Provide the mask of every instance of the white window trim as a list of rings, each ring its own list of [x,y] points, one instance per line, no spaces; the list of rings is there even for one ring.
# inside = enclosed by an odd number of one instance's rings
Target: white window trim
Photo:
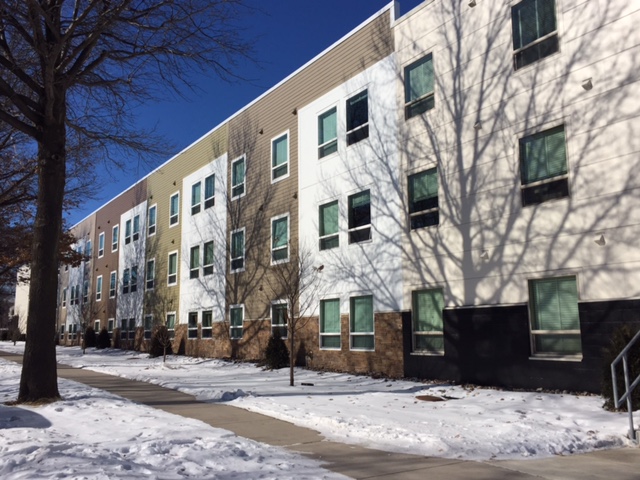
[[[414,328],[413,317],[411,324],[411,350],[410,355],[429,356],[441,357],[446,354],[443,346],[443,350],[435,351],[416,350],[415,341],[415,335],[441,337],[444,339],[444,312],[447,306],[443,306],[442,317],[443,328],[441,332],[436,332],[432,331],[428,332],[417,332]],[[418,288],[411,290],[411,295],[410,297],[412,318],[414,313],[413,297],[414,293],[433,290],[442,290],[443,299],[445,290],[443,285],[437,285],[435,286],[430,286],[422,288]]]
[[[291,239],[290,213],[288,212],[271,218],[270,231],[270,255],[271,259],[270,264],[275,265],[290,262],[290,237]],[[286,217],[287,219],[287,246],[286,244],[287,254],[286,259],[279,260],[275,261],[273,259],[274,248],[273,247],[273,222],[279,220]],[[279,250],[286,248],[284,247],[279,247]]]
[[[320,298],[318,316],[318,347],[320,350],[335,351],[342,351],[342,299],[339,297],[328,297],[326,298]],[[321,325],[321,302],[327,300],[338,300],[339,304],[339,314],[340,332],[336,333],[323,333]],[[340,347],[322,347],[322,336],[333,337],[337,336],[340,340]]]
[[[371,293],[363,293],[359,294],[349,295],[349,351],[371,352],[375,352],[375,306],[374,295]],[[372,302],[372,326],[373,328],[371,332],[352,332],[351,323],[352,318],[351,299],[359,297],[366,297],[370,295]],[[374,342],[373,348],[354,348],[352,345],[352,338],[355,336],[373,336]]]
[[[203,308],[200,312],[199,318],[199,322],[201,327],[201,335],[202,339],[212,339],[213,337],[213,326],[214,322],[213,317],[213,308]],[[203,325],[204,313],[206,312],[210,312],[211,314],[211,325],[207,327]],[[204,332],[210,330],[212,335],[208,336],[204,336]]]
[[[202,257],[201,250],[203,249],[201,244],[197,244],[189,246],[189,280],[199,280],[201,276],[202,261]],[[194,248],[198,248],[198,266],[194,269],[191,264],[192,256],[192,252]],[[195,276],[191,276],[195,270],[196,273]]]
[[[203,177],[202,182],[202,211],[215,207],[216,185],[216,175],[214,171]],[[213,181],[214,191],[213,196],[209,197],[206,197],[206,181],[209,177],[213,177]],[[206,205],[207,201],[213,199],[213,205],[207,207]]]
[[[176,311],[168,311],[165,316],[165,320],[164,324],[168,331],[171,339],[175,338],[175,328],[178,323],[178,317]],[[173,315],[174,319],[174,324],[173,328],[169,328],[168,325],[168,317],[170,316]]]
[[[327,113],[331,110],[336,109],[336,135],[335,139],[336,145],[336,152],[322,156],[320,156],[320,149],[324,147],[335,140],[328,141],[323,144],[317,144],[316,148],[318,157],[317,160],[321,162],[328,158],[331,158],[337,155],[340,151],[340,134],[339,130],[340,110],[338,104],[333,104],[331,107],[325,108],[320,112],[316,116],[316,143],[319,139],[320,127],[319,120],[321,116]]]
[[[191,216],[197,215],[203,211],[203,194],[204,180],[200,179],[195,181],[191,184],[190,197],[190,203],[189,205]],[[193,187],[198,183],[200,187],[200,195],[196,204],[193,203]],[[197,207],[197,211],[194,213],[193,209]]]
[[[244,334],[244,330],[245,310],[244,304],[237,304],[233,305],[229,305],[229,336],[231,340],[240,340]],[[235,337],[231,335],[231,329],[234,328],[231,324],[231,311],[232,309],[236,309],[239,308],[242,310],[242,335],[239,337]]]
[[[119,224],[117,224],[112,227],[112,236],[111,249],[112,253],[118,251],[119,246],[120,242],[120,235]],[[117,228],[117,235],[115,236],[116,240],[116,243],[113,242],[114,234],[114,230],[116,230]],[[115,244],[115,249],[114,247]]]
[[[148,215],[147,228],[147,236],[150,237],[155,235],[157,231],[158,212],[157,207],[157,203],[152,205],[148,208],[147,215]],[[155,208],[155,223],[151,224],[149,218],[150,220],[150,211]],[[153,226],[153,232],[150,231]]]
[[[131,243],[131,239],[133,234],[133,222],[132,218],[129,219],[125,221],[124,241],[125,245],[127,245]],[[127,234],[127,226],[130,226],[130,230],[129,234]]]
[[[173,250],[175,251],[168,252],[167,259],[167,286],[176,286],[178,283],[179,258],[178,251],[179,250]],[[175,254],[176,256],[176,272],[173,274],[170,273],[170,257]],[[174,274],[176,278],[174,282],[170,282],[170,278]]]
[[[374,242],[373,241],[373,235],[374,231],[373,226],[374,213],[373,204],[374,199],[372,186],[367,186],[367,187],[347,194],[346,205],[346,228],[347,246],[356,246]],[[349,225],[349,215],[350,213],[349,198],[365,191],[369,191],[370,222],[368,225],[351,228]],[[351,242],[351,233],[366,229],[366,228],[370,228],[369,239],[357,242]]]
[[[241,198],[245,196],[247,192],[247,162],[246,153],[234,159],[231,163],[231,168],[230,172],[231,178],[230,177],[231,199],[232,201]],[[243,186],[243,192],[238,195],[233,195],[233,191],[234,187],[233,182],[233,167],[235,163],[240,161],[244,161],[244,180],[242,184]],[[235,185],[237,186],[241,184]]]
[[[115,328],[115,318],[108,318],[107,323],[107,330],[109,334],[111,334]]]
[[[154,257],[147,260],[145,266],[144,278],[145,290],[147,291],[151,291],[155,289],[156,279],[156,264],[155,257]],[[150,289],[148,286],[148,281],[147,275],[149,263],[153,263],[154,267],[154,273],[152,281],[153,281],[153,285]]]
[[[288,338],[290,318],[290,309],[287,300],[283,299],[272,300],[271,303],[270,319],[271,323],[271,330],[272,336],[274,331],[273,314],[273,307],[277,305],[285,305],[287,312],[287,316],[288,322],[284,324],[285,330],[285,335],[280,337],[283,339],[287,339]],[[278,325],[277,328],[282,328],[284,325]]]
[[[367,138],[353,143],[350,145],[348,141],[348,137],[350,133],[363,129],[370,126],[371,120],[371,113],[369,85],[365,86],[365,87],[355,91],[350,94],[344,99],[345,109],[345,118],[344,116],[345,123],[345,143],[348,148],[360,142],[369,138],[369,133]],[[351,130],[347,130],[348,108],[348,101],[364,92],[367,92],[367,123]]]
[[[118,278],[117,271],[112,271],[110,272],[109,281],[109,298],[115,298],[117,294],[118,284]],[[115,287],[113,291],[114,293],[115,294],[111,295],[111,279],[114,274],[115,276]]]
[[[178,226],[180,222],[180,191],[178,190],[170,195],[169,202],[169,228],[172,228]],[[177,194],[178,200],[177,204],[178,202],[177,211],[175,215],[171,214],[171,203],[172,198],[176,196]],[[172,223],[171,219],[174,217],[178,218],[177,219],[175,223]]]
[[[290,146],[291,138],[290,131],[286,130],[272,138],[270,142],[270,153],[271,177],[271,184],[274,184],[286,179],[290,176],[291,170]],[[275,179],[273,178],[274,172],[276,168],[281,168],[283,164],[276,167],[273,166],[273,145],[275,140],[278,140],[285,136],[286,134],[287,140],[287,159],[286,163],[287,167],[287,172],[286,174]]]
[[[141,224],[140,221],[140,214],[137,214],[133,216],[132,221],[132,239],[135,243],[140,237]],[[137,220],[138,225],[138,229],[136,232],[136,218]]]
[[[198,326],[201,321],[201,316],[199,311],[197,310],[191,310],[193,311],[189,311],[187,315],[187,320],[190,316],[195,313],[196,317],[196,319],[195,328],[190,327],[189,322],[188,320],[187,322],[187,340],[197,340],[199,339],[198,334]],[[196,336],[194,337],[190,337],[189,333],[195,330],[196,334]]]
[[[101,301],[102,299],[103,280],[103,276],[99,275],[96,279],[96,296],[95,300],[97,301]]]
[[[98,258],[102,258],[104,256],[105,244],[105,232],[101,232],[99,235],[98,246]],[[100,249],[100,242],[102,239],[102,249]]]
[[[242,227],[242,228],[234,230],[230,232],[229,248],[230,270],[231,273],[237,273],[245,271],[246,265],[246,227]],[[238,259],[241,257],[232,257],[233,241],[233,235],[241,230],[243,233],[243,255],[242,253],[243,264],[242,268],[234,269],[232,267],[232,262],[234,259]]]
[[[318,213],[318,221],[320,218],[320,209],[321,207],[332,203],[337,202],[338,210],[338,229],[337,233],[320,236],[320,225],[318,225],[318,240],[317,247],[320,254],[323,252],[340,248],[343,244],[344,239],[342,238],[341,225],[341,221],[340,206],[341,206],[340,197],[336,197],[331,199],[318,203],[316,209]],[[338,246],[333,248],[327,249],[320,249],[320,244],[323,239],[327,239],[336,236],[338,239]],[[348,225],[348,217],[347,219],[347,227]]]
[[[202,243],[201,248],[202,246],[201,265],[202,273],[202,277],[213,275],[214,271],[215,255],[215,240],[209,240]],[[213,256],[211,264],[205,264],[205,247],[207,243],[212,243],[213,249]],[[204,269],[211,266],[211,273],[206,273]]]

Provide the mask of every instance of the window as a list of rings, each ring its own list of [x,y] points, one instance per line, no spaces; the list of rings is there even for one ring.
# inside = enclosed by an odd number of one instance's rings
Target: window
[[[63,341],[64,341],[65,330],[65,326],[64,324],[60,326],[60,340]]]
[[[200,250],[199,246],[195,246],[190,249],[190,279],[196,279],[199,277],[200,257]]]
[[[360,296],[350,298],[350,325],[351,349],[374,350],[374,327],[373,304],[373,296]]]
[[[129,293],[130,279],[130,270],[129,268],[125,268],[123,272],[123,283],[122,292],[123,294],[127,294]]]
[[[100,330],[100,320],[94,320],[94,332],[98,333]]]
[[[567,197],[569,196],[569,187],[567,169],[564,125],[520,139],[520,157],[523,206],[539,204],[549,200]]]
[[[194,215],[201,211],[201,182],[197,182],[192,185],[191,194],[191,214]]]
[[[232,272],[244,270],[244,257],[245,253],[244,248],[245,238],[244,240],[245,229],[239,230],[231,233],[231,244],[230,246],[231,250],[230,254],[231,258],[231,270]]]
[[[338,247],[339,245],[339,233],[338,229],[339,223],[339,211],[338,200],[319,206],[319,246],[320,250],[326,250]]]
[[[444,306],[443,293],[441,289],[429,289],[431,290],[414,291],[412,295],[413,337],[413,351],[417,352],[434,353],[444,353],[443,320],[443,310]]]
[[[276,181],[277,179],[286,178],[288,175],[289,149],[288,144],[288,132],[271,141],[272,143],[272,181]]]
[[[367,190],[348,197],[348,206],[349,210],[348,214],[349,228],[349,243],[356,243],[371,240],[371,223],[370,200],[370,191]]]
[[[144,320],[144,339],[148,340],[151,339],[152,330],[153,326],[153,315],[145,315]]]
[[[404,68],[405,96],[405,120],[421,114],[433,108],[435,104],[434,99],[434,76],[433,59],[431,54],[430,54]]]
[[[209,241],[204,243],[203,250],[203,276],[205,276],[213,274],[214,252],[214,245],[213,241]]]
[[[83,304],[84,304],[88,303],[89,289],[89,283],[86,279],[83,284],[83,295],[82,300]]]
[[[170,198],[170,217],[169,222],[171,226],[178,224],[179,218],[179,192],[174,194]]]
[[[92,244],[91,240],[87,240],[85,247],[84,255],[90,260],[92,255]]]
[[[158,206],[154,205],[148,209],[148,236],[152,236],[156,233],[157,211],[157,207]]]
[[[133,241],[137,241],[139,239],[140,229],[140,215],[135,215],[133,219]]]
[[[241,157],[232,163],[232,199],[239,198],[245,194],[245,157]]]
[[[62,291],[62,307],[65,308],[66,308],[67,296],[67,288],[64,288]]]
[[[168,277],[167,284],[171,286],[177,284],[177,268],[178,256],[177,252],[171,252],[168,257]]]
[[[322,114],[318,118],[318,158],[322,158],[337,151],[337,110],[335,106],[333,108]]]
[[[273,336],[277,336],[281,338],[287,338],[288,309],[286,303],[276,303],[272,304],[271,311],[272,333]]]
[[[238,339],[242,338],[243,330],[243,324],[244,310],[243,306],[230,306],[230,335],[231,339]]]
[[[329,299],[320,301],[320,347],[326,349],[341,349],[341,330],[340,307],[340,299]]]
[[[109,298],[115,298],[116,294],[117,273],[114,271],[110,273],[110,279],[109,294]]]
[[[121,319],[121,321],[120,336],[121,340],[125,340],[128,338],[127,329],[127,320],[125,319]]]
[[[72,331],[72,340],[76,340],[77,336],[77,329],[78,325],[76,324],[72,324],[74,325],[70,325],[69,330]]]
[[[128,338],[129,340],[133,340],[135,339],[136,331],[136,320],[135,318],[131,318],[129,319]]]
[[[346,108],[347,126],[347,145],[351,145],[369,137],[369,133],[368,91],[365,90],[347,100]]]
[[[272,245],[271,246],[272,253],[271,264],[288,261],[289,253],[288,243],[289,217],[288,215],[278,218],[272,219],[271,226]]]
[[[126,221],[125,226],[125,245],[129,244],[131,241],[131,237],[132,223],[131,219],[130,219]]]
[[[559,47],[555,11],[555,0],[525,0],[511,8],[514,56],[514,70],[527,66],[558,51]]]
[[[145,275],[146,290],[150,290],[154,289],[155,285],[155,259],[151,259],[147,261],[146,276]]]
[[[105,238],[105,234],[106,233],[102,232],[99,234],[98,257],[98,258],[102,258],[104,255]]]
[[[167,314],[166,319],[166,327],[169,333],[169,337],[173,339],[175,336],[175,326],[176,316],[175,312],[172,312]]]
[[[111,334],[113,332],[115,324],[115,320],[114,318],[110,318],[109,320],[108,318],[108,327],[107,329],[109,334]]]
[[[206,310],[202,312],[202,329],[201,334],[202,338],[212,338],[212,310]]]
[[[132,265],[131,270],[131,271],[130,292],[133,293],[137,291],[137,266],[133,266]]]
[[[189,312],[188,317],[188,339],[198,339],[198,312]]]
[[[96,282],[96,301],[101,301],[102,297],[103,280],[103,276],[101,275],[97,277]]]
[[[416,229],[439,224],[438,193],[438,177],[437,168],[434,168],[412,175],[408,177],[410,229]]]
[[[215,204],[215,175],[213,174],[206,177],[205,180],[204,208],[205,210],[214,206]]]
[[[551,278],[529,281],[529,292],[530,300],[532,341],[534,353],[556,355],[577,355],[581,353],[580,322],[579,318],[577,285],[575,275],[566,277]]]
[[[118,250],[119,235],[119,226],[115,225],[112,230],[112,252],[114,252]]]

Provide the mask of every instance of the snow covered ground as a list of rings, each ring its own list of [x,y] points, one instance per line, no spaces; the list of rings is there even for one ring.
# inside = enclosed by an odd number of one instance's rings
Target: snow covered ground
[[[392,451],[442,457],[480,460],[497,459],[516,459],[576,453],[628,445],[626,437],[628,422],[627,414],[606,412],[601,407],[603,399],[598,396],[508,391],[379,379],[353,375],[296,370],[296,387],[288,387],[288,369],[266,371],[251,364],[233,363],[210,359],[170,356],[164,365],[161,359],[149,359],[147,354],[114,350],[99,351],[91,349],[84,356],[78,347],[58,347],[58,362],[78,367],[153,383],[194,395],[201,400],[221,402],[274,417],[317,430],[329,439]],[[21,352],[24,346],[1,343],[0,350]],[[445,397],[449,400],[436,402],[422,400],[421,396]],[[111,407],[105,410],[119,421],[118,410]],[[103,409],[98,407],[93,413],[99,418]],[[75,410],[85,408],[76,402]]]

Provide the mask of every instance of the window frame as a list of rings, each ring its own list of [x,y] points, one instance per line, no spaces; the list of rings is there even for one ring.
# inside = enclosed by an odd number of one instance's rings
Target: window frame
[[[439,188],[440,180],[437,166],[408,175],[407,180],[407,185],[409,225],[410,230],[414,230],[422,228],[435,227],[439,226]],[[412,180],[421,175],[429,175],[434,174],[436,181],[436,194],[422,201],[426,203],[424,208],[420,209],[415,205],[419,202],[412,200],[412,195],[414,191]]]
[[[134,293],[137,291],[138,271],[137,265],[131,267],[130,289],[130,293]]]
[[[560,51],[558,26],[557,4],[555,0],[523,0],[511,6],[511,26],[513,66],[515,71],[525,68],[557,53]],[[518,16],[518,24],[515,23],[515,15],[520,12],[526,3],[536,3],[536,24],[540,23],[537,13],[540,9],[539,2],[549,2],[553,3],[552,7],[554,18],[555,29],[536,38],[525,45],[516,46],[518,38],[522,44],[522,23]],[[529,59],[528,63],[523,63],[518,59],[523,57],[523,52],[530,51],[534,48],[537,49],[538,56],[534,59]],[[550,46],[550,50],[547,54],[542,54],[539,49],[546,43]],[[516,37],[516,27],[518,27],[519,34]]]
[[[82,298],[82,303],[84,304],[88,303],[89,295],[89,281],[84,279],[83,283]]]
[[[110,273],[109,299],[116,298],[117,292],[117,271],[112,271]]]
[[[318,242],[318,247],[320,251],[328,250],[340,247],[340,204],[338,198],[329,202],[324,203],[318,206],[318,235],[319,239]],[[335,205],[336,209],[337,209],[336,230],[335,232],[329,233],[324,232],[324,225],[325,225],[323,212],[323,208],[330,208]],[[330,243],[333,239],[336,241],[334,245]]]
[[[242,227],[242,228],[234,230],[230,232],[230,243],[229,247],[230,261],[230,273],[236,273],[241,272],[245,270],[245,266],[246,240],[246,227]],[[242,256],[234,256],[234,241],[233,243],[234,235],[242,232]],[[234,261],[239,261],[237,260],[242,260],[242,264],[240,267],[234,268]]]
[[[98,258],[100,258],[104,257],[105,243],[105,232],[101,232],[99,233],[98,242]]]
[[[95,299],[97,303],[102,300],[103,277],[104,276],[100,275],[99,274],[96,278],[96,294]]]
[[[150,258],[152,259],[147,260],[146,264],[145,275],[145,290],[150,291],[155,289],[155,258]],[[150,280],[149,276],[149,272],[152,272],[152,276]],[[152,266],[150,269],[150,264]]]
[[[117,224],[112,227],[112,240],[111,249],[112,253],[117,251],[119,247],[119,224]]]
[[[188,311],[187,335],[188,340],[198,340],[198,333],[199,311]],[[192,319],[196,319],[195,320],[192,325]]]
[[[129,293],[130,281],[130,269],[128,268],[124,268],[123,270],[122,283],[122,294],[127,294]]]
[[[190,247],[189,252],[189,279],[198,279],[200,275],[200,245],[199,244]],[[194,251],[196,255],[194,258]]]
[[[341,302],[340,298],[326,298],[320,300],[319,319],[319,348],[322,350],[331,350],[338,351],[342,349],[342,333],[341,306]],[[325,332],[324,313],[323,305],[327,302],[337,302],[338,306],[338,332]],[[338,338],[338,346],[326,346],[324,343],[324,339],[329,339],[332,338]]]
[[[405,66],[403,70],[404,75],[403,79],[404,83],[404,87],[405,99],[404,103],[405,121],[415,117],[418,117],[426,112],[435,108],[435,67],[432,53],[427,54]],[[411,99],[410,73],[423,64],[431,61],[431,68],[433,72],[433,83],[432,90],[425,93],[414,99]]]
[[[169,229],[179,225],[180,209],[180,192],[178,191],[170,195],[169,216]],[[173,211],[173,199],[176,198],[176,205],[175,214]]]
[[[373,297],[372,293],[367,295],[357,295],[349,297],[349,335],[350,339],[349,344],[350,350],[357,351],[375,351],[375,315]],[[371,331],[355,331],[355,320],[354,316],[355,312],[355,300],[369,298],[371,303]],[[354,339],[358,337],[362,338],[367,337],[371,337],[373,347],[354,347]]]
[[[275,265],[288,262],[290,258],[290,217],[289,213],[285,213],[271,218],[271,232],[270,236],[271,242],[271,265]],[[276,239],[274,236],[275,231],[274,228],[274,223],[282,221],[284,219],[286,219],[287,235],[286,242],[284,246],[274,246]],[[286,257],[277,259],[273,258],[277,251],[278,252],[282,251],[286,251]]]
[[[131,243],[132,229],[132,219],[129,219],[125,221],[125,234],[124,239],[125,245],[127,245]]]
[[[201,320],[201,335],[202,339],[213,338],[213,310],[208,309],[202,311]],[[208,316],[208,322],[205,322],[205,320]]]
[[[368,88],[365,88],[347,99],[345,103],[346,115],[346,119],[345,123],[346,127],[346,143],[348,147],[368,138],[369,136],[369,129],[370,117]],[[366,103],[366,122],[362,124],[349,129],[352,118],[353,112],[357,110],[352,106],[356,103],[351,104],[350,102],[358,100],[358,98],[364,94],[366,95],[364,99]]]
[[[148,208],[148,215],[147,236],[150,237],[156,234],[157,226],[157,203]],[[151,213],[153,210],[153,214]]]
[[[213,240],[203,243],[202,262],[202,275],[205,276],[211,275],[214,273],[215,251],[215,245]],[[210,263],[207,263],[207,247],[209,244],[211,247],[211,256]]]
[[[61,304],[62,308],[66,308],[67,304],[67,292],[68,288],[66,287],[62,289],[62,299]]]
[[[140,214],[136,214],[133,218],[132,238],[134,242],[138,240],[140,236],[140,231],[141,227],[140,222]]]
[[[167,272],[167,286],[176,286],[178,283],[178,264],[179,258],[177,249],[168,253]],[[175,270],[172,274],[171,269],[171,257],[175,257]]]
[[[336,105],[324,111],[317,116],[318,140],[318,159],[321,159],[337,153],[339,149],[338,140],[338,110]],[[324,135],[324,125],[322,120],[332,114],[335,116],[335,136],[331,139],[322,143]]]
[[[231,340],[239,340],[242,338],[244,331],[243,332],[244,314],[244,304],[237,304],[235,305],[230,305],[229,310],[229,327],[230,329],[229,334]],[[239,326],[234,324],[234,320],[232,315],[232,311],[236,311],[240,310],[241,313],[240,324]],[[234,329],[237,333],[238,328],[240,332],[239,336],[237,335],[234,336]]]
[[[246,155],[242,155],[231,162],[231,167],[230,171],[231,179],[231,201],[235,200],[245,196],[247,191],[246,184],[246,178],[247,162]],[[234,167],[236,164],[242,162],[243,166],[243,175],[242,182],[234,184],[234,176],[235,172]],[[235,192],[241,188],[241,191],[238,193]]]
[[[363,243],[372,241],[372,229],[371,200],[371,189],[365,189],[348,196],[347,201],[348,233],[348,245]],[[359,196],[363,195],[363,194],[367,193],[369,197],[368,208],[368,213],[369,221],[367,224],[355,225],[356,221],[356,212],[352,206],[352,200]],[[365,237],[359,239],[360,232],[364,232],[368,231],[368,235],[365,233]]]
[[[271,147],[271,183],[273,184],[283,180],[290,176],[290,136],[289,129],[271,139],[270,143]],[[282,163],[277,165],[273,164],[276,160],[276,153],[275,142],[282,140],[284,137],[286,140],[286,160]],[[276,171],[285,167],[286,172],[276,175]]]
[[[153,318],[154,318],[152,314],[147,314],[144,316],[143,323],[143,338],[146,340],[150,340],[151,338],[153,327]]]
[[[444,290],[440,287],[434,287],[415,290],[411,292],[412,320],[411,326],[412,334],[412,354],[440,356],[445,355],[444,334]],[[439,313],[440,329],[422,330],[417,330],[416,323],[418,312],[418,294],[431,293],[439,294],[442,305],[442,309]],[[442,338],[442,349],[417,348],[417,337],[423,337]]]
[[[172,339],[176,338],[175,337],[175,328],[178,318],[177,320],[177,315],[175,311],[170,311],[172,312],[167,312],[165,318],[165,325],[169,333],[169,337]],[[173,322],[169,322],[169,317],[173,317]]]
[[[289,311],[288,304],[286,300],[277,300],[271,302],[270,314],[271,318],[271,332],[274,336],[276,329],[280,334],[280,339],[288,339]],[[283,319],[283,323],[274,323],[275,314],[277,310],[281,310],[284,306],[285,315]],[[281,331],[284,331],[284,335],[282,335]]]
[[[203,181],[199,180],[191,184],[191,215],[193,216],[199,213],[202,209],[202,182]]]
[[[203,199],[204,197],[204,211],[215,206],[215,177],[217,176],[213,173],[204,178]],[[212,190],[212,194],[209,196],[207,196],[207,185],[209,180],[211,180]]]

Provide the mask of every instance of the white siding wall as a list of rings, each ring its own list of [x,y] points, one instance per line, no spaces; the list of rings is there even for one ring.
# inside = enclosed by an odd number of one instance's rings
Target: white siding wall
[[[145,200],[123,213],[120,218],[119,237],[119,253],[117,291],[117,312],[116,327],[120,328],[122,319],[136,319],[136,326],[143,326],[143,316],[145,283],[147,224],[147,201]],[[137,287],[136,292],[123,294],[122,285],[124,270],[130,268],[137,266]],[[139,240],[133,240],[133,219],[137,214],[140,219]],[[130,244],[126,244],[125,240],[126,234],[126,222],[131,219],[132,236]],[[109,279],[107,277],[107,286]]]

